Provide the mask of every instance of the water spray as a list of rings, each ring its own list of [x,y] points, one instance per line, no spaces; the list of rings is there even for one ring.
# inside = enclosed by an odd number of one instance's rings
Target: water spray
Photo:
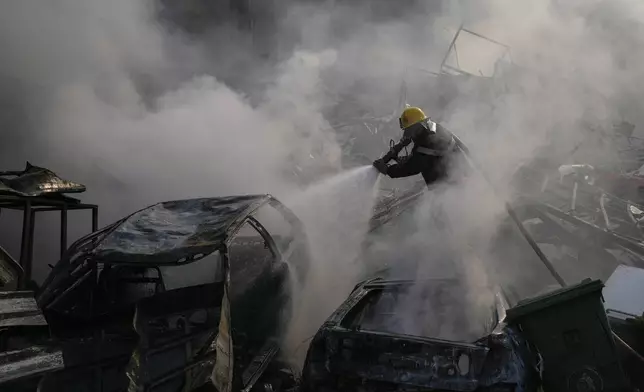
[[[285,202],[301,220],[307,233],[312,262],[308,273],[301,286],[296,288],[293,317],[287,331],[286,351],[292,353],[294,365],[302,359],[305,352],[297,350],[301,343],[313,334],[326,318],[344,299],[364,272],[363,265],[357,261],[361,253],[361,246],[368,231],[378,188],[379,174],[370,164],[348,170],[314,183]]]

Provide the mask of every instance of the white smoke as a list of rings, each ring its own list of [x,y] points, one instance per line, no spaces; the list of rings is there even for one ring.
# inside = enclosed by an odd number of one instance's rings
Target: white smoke
[[[543,0],[527,3],[508,0],[416,2],[403,6],[396,2],[370,1],[348,5],[325,2],[318,4],[280,3],[276,26],[265,31],[266,42],[277,42],[274,55],[264,57],[264,48],[254,47],[250,35],[225,22],[193,40],[158,23],[155,3],[143,1],[64,1],[24,0],[0,6],[0,48],[4,57],[0,70],[1,101],[13,105],[15,112],[4,117],[2,165],[14,169],[27,159],[89,186],[84,199],[100,204],[103,225],[149,203],[176,198],[267,192],[286,198],[314,177],[343,169],[343,147],[358,139],[353,150],[374,159],[387,149],[388,138],[400,136],[395,126],[366,136],[365,117],[390,115],[398,110],[402,80],[409,86],[408,103],[421,106],[464,139],[502,196],[509,195],[508,181],[515,169],[545,148],[557,159],[567,159],[571,146],[588,137],[587,123],[606,128],[616,119],[627,119],[640,128],[644,123],[639,104],[643,99],[638,82],[643,79],[639,48],[644,13],[640,4],[632,0],[559,2]],[[441,102],[449,89],[427,71],[436,71],[459,24],[509,45],[519,70],[497,78],[455,82],[450,103]],[[450,188],[444,200],[456,231],[448,248],[436,240],[427,249],[437,255],[457,248],[460,241],[477,250],[494,240],[504,212],[495,194],[477,179]],[[319,275],[314,290],[335,285],[350,288],[357,274],[344,272],[338,259]],[[481,265],[468,269],[468,279],[484,287],[491,269],[487,259],[499,256],[483,254]],[[471,62],[490,60],[482,45],[465,43],[457,49]],[[591,147],[575,158],[609,162],[614,155]],[[530,250],[524,244],[516,261],[507,267],[515,275],[535,268],[520,268]],[[441,269],[419,251],[414,254],[428,277]],[[48,259],[35,268],[38,279],[48,272],[41,267],[52,259],[48,245],[39,247]],[[348,135],[333,129],[338,123],[356,121]],[[437,237],[429,230],[410,234],[417,240]],[[384,245],[392,256],[402,243],[393,241]],[[329,297],[325,309],[334,308],[343,295]],[[309,324],[300,333],[306,338],[316,327]],[[479,72],[476,64],[467,64],[468,70]],[[384,185],[396,186],[402,182],[387,180]]]

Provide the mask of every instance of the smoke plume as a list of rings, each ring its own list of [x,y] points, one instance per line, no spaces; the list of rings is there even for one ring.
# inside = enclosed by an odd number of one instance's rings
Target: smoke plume
[[[497,196],[511,197],[510,180],[518,166],[544,154],[554,162],[576,160],[602,164],[616,159],[601,143],[602,131],[618,120],[627,120],[640,128],[644,123],[638,104],[644,98],[638,82],[644,78],[639,52],[644,6],[633,0],[541,0],[528,3],[509,0],[385,2],[267,2],[256,10],[239,11],[171,8],[171,2],[131,1],[24,0],[2,4],[0,15],[0,122],[4,139],[0,162],[6,170],[20,167],[26,159],[89,187],[82,199],[101,205],[101,224],[107,224],[136,209],[160,200],[248,193],[271,193],[286,200],[319,178],[376,158],[388,148],[388,139],[400,137],[395,117],[404,102],[420,106],[462,138],[493,183],[496,192],[478,176],[470,175],[445,189],[378,238],[379,255],[414,262],[394,266],[392,274],[436,277],[452,259],[470,284],[464,295],[474,299],[494,281],[523,283],[536,273],[541,280],[548,280],[526,244],[516,245],[517,233],[503,238],[503,205]],[[474,38],[456,43],[460,66],[475,77],[442,78],[434,76],[457,29],[460,24],[510,46],[514,65],[497,63],[488,46]],[[359,275],[349,262],[352,244],[334,250],[334,263],[316,265],[308,298],[325,299],[324,286],[350,288]],[[51,242],[39,240],[35,254],[36,281],[43,278],[57,251]],[[429,224],[441,208],[451,232]],[[325,201],[326,211],[341,211],[342,198]],[[400,187],[406,181],[383,179],[382,188]],[[309,224],[323,250],[329,239]],[[343,295],[330,295],[324,309],[333,309]],[[302,339],[311,335],[316,327],[308,324],[297,332]],[[366,274],[378,264],[372,258],[357,269]],[[501,237],[508,245],[500,251],[492,246]],[[582,141],[586,144],[572,156],[569,152]],[[51,221],[36,231],[54,230]],[[71,232],[80,235],[85,230],[79,225]]]

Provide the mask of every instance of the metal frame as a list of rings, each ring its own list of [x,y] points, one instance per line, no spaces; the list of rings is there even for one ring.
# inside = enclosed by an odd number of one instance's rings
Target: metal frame
[[[505,52],[498,58],[501,59],[507,56],[512,62],[512,58],[509,46],[485,36],[464,28],[462,23],[461,24],[450,44],[440,65],[440,74],[455,75],[449,72],[453,72],[457,75],[482,76],[472,74],[457,67],[461,67],[458,60],[458,54],[456,48],[456,42],[460,35],[461,31],[498,45],[505,48]],[[455,53],[456,64],[457,68],[446,64],[452,51]]]
[[[20,278],[19,285],[20,288],[25,288],[31,277],[32,271],[34,238],[35,218],[38,212],[49,212],[60,211],[61,215],[60,232],[60,252],[61,258],[67,247],[68,210],[92,210],[92,215],[91,228],[94,233],[98,228],[98,206],[93,204],[86,204],[82,203],[77,199],[71,197],[60,195],[53,197],[44,196],[32,197],[9,194],[0,194],[0,210],[7,209],[23,211],[22,231],[19,262],[24,271],[24,275]]]

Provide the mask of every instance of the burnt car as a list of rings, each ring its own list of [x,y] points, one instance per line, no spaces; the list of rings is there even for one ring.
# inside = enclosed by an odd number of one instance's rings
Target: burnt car
[[[435,279],[423,281],[391,280],[376,278],[358,284],[348,298],[324,323],[311,342],[302,373],[302,390],[310,392],[323,391],[428,391],[441,390],[462,391],[485,390],[495,391],[518,390],[532,390],[536,384],[525,343],[520,336],[504,323],[505,311],[509,307],[505,296],[499,291],[488,317],[480,324],[471,321],[471,310],[454,302],[463,297],[462,287],[454,279]]]
[[[270,195],[250,195],[170,201],[152,205],[80,239],[70,246],[48,276],[34,302],[29,292],[10,292],[2,299],[5,317],[1,337],[0,368],[12,370],[0,379],[0,390],[76,391],[189,391],[206,387],[221,391],[252,390],[255,384],[288,386],[293,376],[279,366],[279,351],[284,323],[290,318],[291,280],[302,278],[308,264],[307,243],[301,223],[295,215]]]

